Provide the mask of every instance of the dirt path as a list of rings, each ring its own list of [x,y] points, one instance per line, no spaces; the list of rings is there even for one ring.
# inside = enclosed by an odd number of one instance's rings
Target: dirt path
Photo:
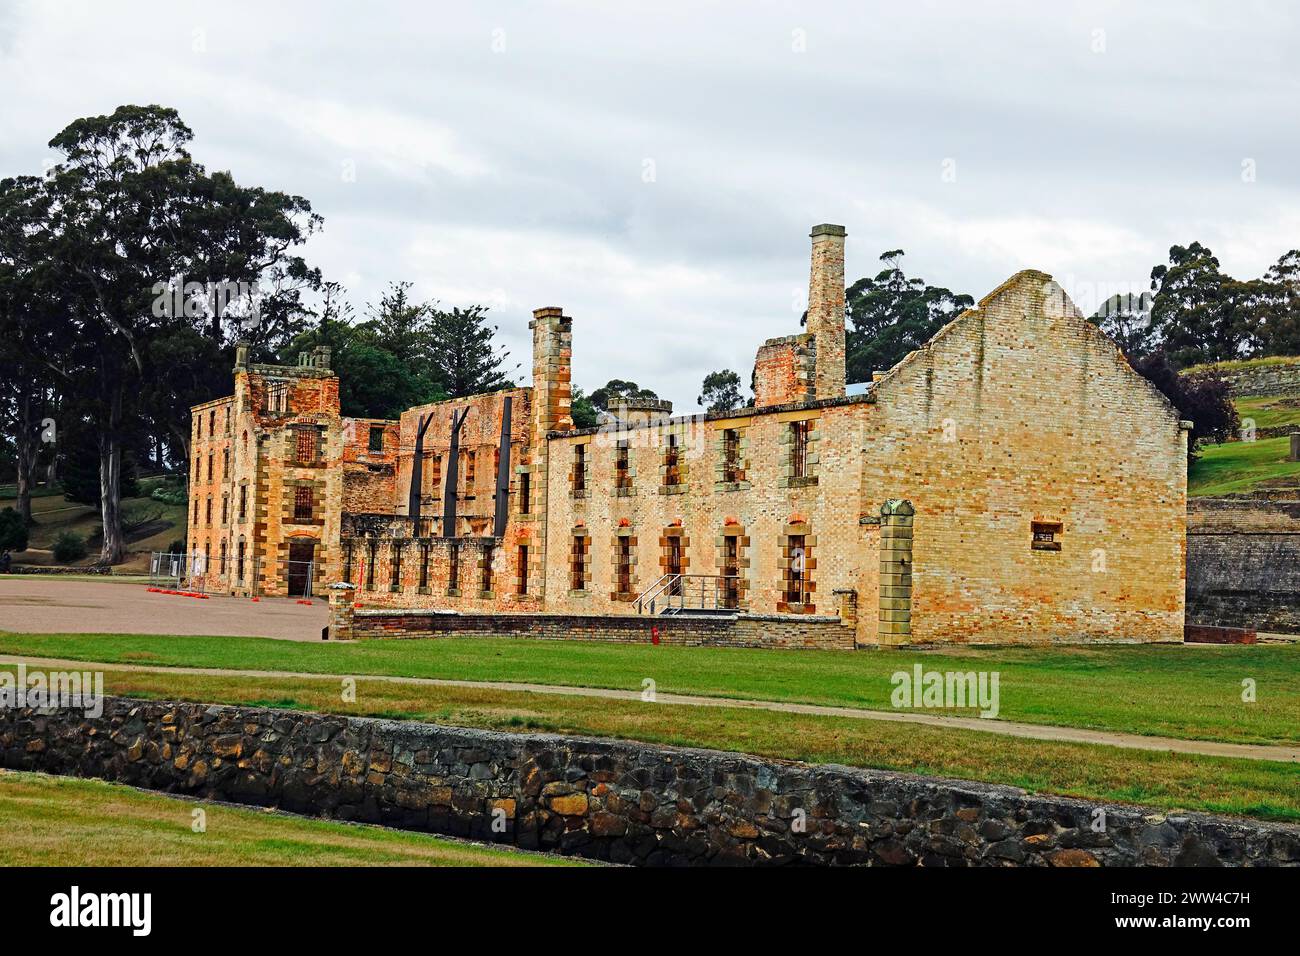
[[[948,716],[912,711],[889,711],[747,699],[711,697],[657,692],[654,703],[692,706],[750,709],[799,714],[897,722],[991,733],[1029,739],[1096,744],[1129,749],[1283,762],[1300,762],[1300,745],[1258,745],[1181,739],[977,718]],[[24,663],[29,667],[68,670],[126,671],[249,678],[284,678],[338,682],[345,676],[389,683],[589,697],[641,702],[642,691],[509,682],[459,680],[373,675],[316,674],[300,672],[174,667],[90,662],[61,659],[0,655],[0,665]]]

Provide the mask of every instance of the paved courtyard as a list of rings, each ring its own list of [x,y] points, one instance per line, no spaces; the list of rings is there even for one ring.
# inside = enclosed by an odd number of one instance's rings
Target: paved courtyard
[[[312,606],[300,605],[291,600],[266,598],[259,601],[215,595],[206,600],[148,592],[146,584],[70,580],[32,576],[0,576],[0,630],[33,633],[116,633],[254,636],[317,642],[329,617],[325,599],[314,600]]]

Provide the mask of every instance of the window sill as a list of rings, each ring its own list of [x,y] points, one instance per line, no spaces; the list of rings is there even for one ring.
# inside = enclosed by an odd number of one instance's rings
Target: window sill
[[[816,613],[816,606],[812,604],[791,603],[785,602],[777,602],[777,612],[799,615],[797,614],[805,614],[810,615]]]

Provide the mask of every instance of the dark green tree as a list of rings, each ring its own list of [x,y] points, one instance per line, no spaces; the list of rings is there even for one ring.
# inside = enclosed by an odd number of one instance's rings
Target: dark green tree
[[[111,115],[77,119],[49,143],[63,158],[43,183],[52,213],[40,239],[57,271],[57,295],[70,382],[68,389],[93,416],[98,449],[103,527],[100,563],[118,563],[126,551],[120,511],[124,450],[144,443],[140,432],[167,422],[188,428],[188,405],[183,396],[168,394],[152,363],[152,345],[188,323],[224,348],[236,336],[264,344],[292,332],[282,324],[294,315],[298,291],[316,278],[290,251],[319,223],[301,198],[237,186],[227,173],[208,174],[187,152],[192,133],[173,110],[155,106],[121,106]],[[235,297],[238,333],[230,329],[227,298],[206,293],[213,284],[265,282],[260,311],[252,308],[254,295]]]
[[[919,278],[907,278],[901,266],[903,250],[890,250],[879,256],[886,267],[874,277],[861,278],[846,290],[848,327],[846,338],[847,382],[870,382],[873,371],[889,369],[910,352],[924,344],[943,326],[973,304],[972,297],[929,285]]]
[[[430,354],[429,306],[411,304],[406,294],[409,283],[393,283],[377,305],[367,305],[368,320],[354,324],[352,308],[342,299],[346,291],[337,283],[323,283],[323,299],[316,326],[294,338],[282,352],[280,362],[292,365],[298,353],[321,345],[331,348],[331,367],[338,374],[341,411],[346,416],[395,419],[406,409],[449,397],[434,378]]]
[[[1136,358],[1151,354],[1157,346],[1157,337],[1151,321],[1151,296],[1145,293],[1140,296],[1129,294],[1119,294],[1109,297],[1089,319],[1107,335],[1125,355]]]
[[[16,552],[28,550],[28,523],[17,510],[11,507],[6,507],[0,511],[0,551]]]
[[[1155,266],[1151,274],[1151,287],[1155,295],[1152,308],[1152,325],[1161,347],[1174,368],[1247,357],[1250,353],[1249,338],[1258,321],[1259,296],[1266,290],[1257,282],[1241,283],[1222,272],[1218,260],[1209,249],[1197,241],[1185,247],[1176,245],[1169,250],[1169,263]]]
[[[32,523],[31,496],[43,444],[57,437],[57,423],[53,417],[55,390],[66,374],[59,361],[58,302],[51,287],[56,274],[51,268],[45,243],[50,213],[49,200],[39,179],[32,177],[0,180],[0,431],[13,460],[17,511],[28,525]],[[46,428],[46,421],[55,423],[53,428]]]
[[[741,380],[739,374],[729,369],[710,373],[703,380],[702,391],[696,402],[710,412],[720,412],[740,407],[745,404],[741,392]]]
[[[599,411],[581,388],[576,387],[572,390],[571,403],[571,416],[575,428],[595,428],[599,422]]]
[[[509,353],[494,341],[498,328],[487,321],[487,307],[475,305],[466,308],[454,307],[450,311],[434,307],[429,312],[429,337],[431,378],[439,383],[448,396],[455,398],[512,387],[510,373],[518,370],[519,366],[507,367]]]
[[[658,399],[657,393],[648,388],[641,388],[634,382],[626,380],[612,379],[604,385],[594,390],[590,395],[590,400],[596,411],[607,411],[610,403],[616,398],[631,398]]]
[[[1266,288],[1258,314],[1258,321],[1252,332],[1252,338],[1257,344],[1257,353],[1265,355],[1300,355],[1300,250],[1291,250],[1280,257],[1263,278]]]

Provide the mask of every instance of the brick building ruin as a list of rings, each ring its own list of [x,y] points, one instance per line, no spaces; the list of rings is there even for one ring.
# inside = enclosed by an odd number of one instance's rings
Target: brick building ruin
[[[290,367],[249,363],[246,347],[237,354],[234,395],[194,407],[189,548],[202,558],[209,589],[240,595],[289,595],[347,580],[363,606],[556,616],[731,615],[772,628],[818,623],[841,634],[838,646],[968,643],[1182,640],[1184,606],[1187,425],[1045,273],[1027,270],[1012,277],[857,394],[845,394],[844,228],[814,226],[807,321],[803,333],[765,341],[756,353],[754,405],[721,413],[673,417],[668,402],[625,400],[597,428],[574,429],[570,412],[573,321],[558,307],[537,309],[532,320],[532,385],[411,408],[396,421],[342,418],[328,349],[318,349]]]

